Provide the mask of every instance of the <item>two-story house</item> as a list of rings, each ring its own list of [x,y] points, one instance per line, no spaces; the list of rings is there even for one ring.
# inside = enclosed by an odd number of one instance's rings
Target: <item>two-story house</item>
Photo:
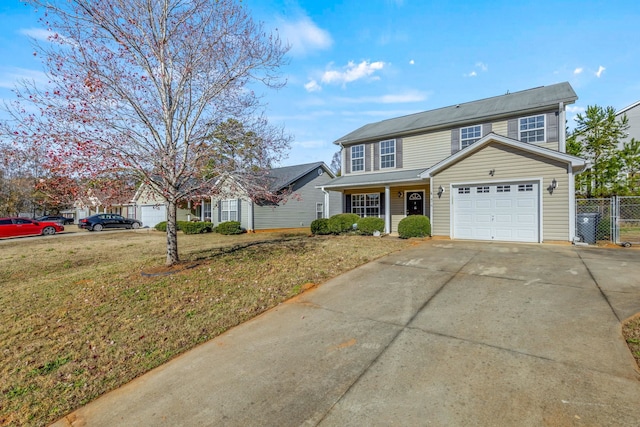
[[[384,217],[386,232],[395,232],[400,220],[408,215],[423,214],[431,218],[433,236],[460,239],[532,242],[573,240],[575,231],[574,175],[585,168],[585,160],[565,153],[565,107],[578,99],[569,83],[560,83],[419,113],[368,124],[338,139],[335,143],[341,147],[343,175],[322,186],[326,190],[340,191],[342,195],[342,210],[364,216]]]

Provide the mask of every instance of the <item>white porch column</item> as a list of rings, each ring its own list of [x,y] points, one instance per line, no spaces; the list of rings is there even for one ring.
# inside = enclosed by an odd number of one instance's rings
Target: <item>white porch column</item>
[[[253,200],[249,199],[247,204],[248,206],[248,217],[247,226],[248,230],[252,231],[256,231],[254,229],[254,204]]]
[[[321,187],[321,191],[323,192],[324,196],[324,202],[323,207],[324,205],[323,212],[323,218],[329,218],[330,206],[329,207],[330,199],[328,191],[326,191],[324,187]]]
[[[385,233],[388,234],[391,232],[391,214],[390,203],[391,205],[390,198],[391,200],[390,193],[390,186],[386,185],[388,186],[385,186]]]

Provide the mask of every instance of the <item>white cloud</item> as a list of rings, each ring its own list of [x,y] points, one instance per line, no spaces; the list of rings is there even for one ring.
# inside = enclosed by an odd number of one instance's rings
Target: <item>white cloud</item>
[[[321,81],[328,84],[340,84],[344,85],[347,83],[355,81],[370,76],[377,71],[382,70],[386,64],[380,61],[375,62],[363,61],[357,65],[351,60],[343,69],[342,71],[330,70],[324,72]],[[377,76],[372,78],[377,79]]]
[[[49,84],[49,79],[46,74],[40,71],[15,67],[7,68],[2,67],[0,70],[0,87],[12,89],[16,87],[16,84],[23,80],[32,81],[40,86]]]
[[[465,77],[474,77],[478,76],[478,70],[482,72],[487,72],[488,70],[488,65],[484,63],[479,61],[480,62],[476,62],[474,67],[475,69],[468,73],[462,75]]]
[[[317,92],[322,90],[322,87],[318,84],[316,80],[313,79],[304,85],[304,87],[307,91],[308,92]]]
[[[584,109],[586,108],[573,105],[568,105],[570,106],[566,106],[566,111],[573,114],[583,113],[586,110]]]
[[[390,94],[378,96],[370,96],[354,98],[338,98],[339,101],[352,104],[364,103],[371,104],[390,104],[407,103],[420,102],[425,100],[429,97],[426,93],[419,91],[407,91],[403,93]]]
[[[597,72],[595,73],[596,77],[600,78],[602,74],[606,69],[606,68],[600,65]]]
[[[578,75],[582,73],[583,72],[583,68],[581,67],[579,67],[575,69],[573,73],[574,75]]]
[[[488,71],[488,66],[482,62],[478,62],[475,64],[477,68],[484,72]]]
[[[313,51],[329,49],[333,42],[331,36],[327,31],[320,28],[306,15],[295,21],[287,21],[283,19],[278,20],[279,31],[285,43],[289,44],[291,48],[290,53],[295,56],[303,56]]]
[[[409,62],[409,64],[414,65],[415,63],[415,62],[412,58]]]
[[[19,31],[21,34],[34,38],[34,39],[47,41],[49,37],[55,34],[50,31],[44,29],[38,28],[24,28]]]

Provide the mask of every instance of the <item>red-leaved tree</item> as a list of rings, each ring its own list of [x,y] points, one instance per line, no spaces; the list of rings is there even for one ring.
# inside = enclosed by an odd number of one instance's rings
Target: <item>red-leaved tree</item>
[[[18,146],[32,146],[45,153],[45,164],[56,171],[56,176],[68,176],[79,182],[90,182],[117,174],[147,185],[167,201],[167,266],[179,262],[176,223],[176,204],[196,195],[212,195],[222,191],[214,185],[223,177],[233,177],[240,187],[265,195],[257,189],[266,181],[260,177],[271,164],[281,159],[288,148],[289,139],[282,130],[269,125],[263,115],[259,97],[252,89],[260,84],[277,88],[284,84],[279,74],[286,50],[277,36],[265,32],[261,24],[255,22],[241,2],[230,0],[27,0],[43,14],[42,21],[51,34],[47,42],[36,43],[36,52],[43,58],[50,83],[45,88],[26,81],[16,89],[18,101],[9,108],[13,118],[2,126]],[[229,140],[218,135],[230,118],[242,124],[243,134],[254,135],[250,141],[238,141],[250,148],[233,151],[234,161],[222,161]]]

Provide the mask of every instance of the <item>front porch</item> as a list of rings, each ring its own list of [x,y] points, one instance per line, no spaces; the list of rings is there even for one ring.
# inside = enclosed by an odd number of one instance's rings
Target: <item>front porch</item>
[[[337,178],[322,188],[326,190],[340,191],[342,195],[342,212],[347,213],[355,213],[362,217],[376,216],[385,219],[385,233],[396,233],[399,222],[408,215],[424,215],[431,218],[430,180],[419,178],[420,173],[425,169],[421,170],[355,175],[349,175]]]

